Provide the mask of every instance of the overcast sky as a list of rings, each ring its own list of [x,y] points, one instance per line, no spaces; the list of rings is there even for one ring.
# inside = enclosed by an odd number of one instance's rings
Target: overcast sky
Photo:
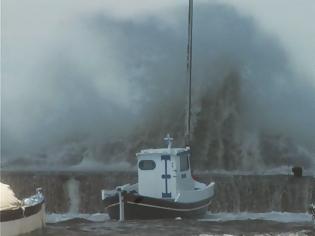
[[[54,1],[48,0],[28,0],[24,1],[10,0],[2,0],[3,11],[2,22],[4,38],[17,43],[13,46],[23,48],[23,42],[27,44],[36,39],[36,43],[39,47],[59,36],[53,35],[67,30],[72,20],[75,20],[75,15],[82,15],[97,11],[103,11],[104,14],[120,19],[143,20],[147,17],[153,15],[170,24],[182,23],[177,21],[171,15],[167,15],[169,8],[179,5],[185,5],[189,1],[177,0],[172,1],[162,0],[137,0],[133,1],[123,0],[96,0],[92,1],[78,0],[58,0]],[[290,1],[284,0],[195,0],[195,4],[206,3],[219,3],[233,6],[242,14],[250,16],[262,27],[279,38],[292,56],[292,60],[297,64],[297,69],[310,73],[312,80],[315,80],[315,65],[314,61],[315,49],[315,28],[312,23],[315,21],[315,1],[311,0]],[[4,41],[4,50],[6,45]]]

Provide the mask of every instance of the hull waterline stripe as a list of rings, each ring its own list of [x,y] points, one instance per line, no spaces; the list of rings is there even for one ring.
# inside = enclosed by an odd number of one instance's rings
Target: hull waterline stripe
[[[188,211],[197,210],[205,207],[210,205],[211,201],[211,199],[208,203],[198,207],[185,209],[181,209],[168,207],[164,207],[155,205],[140,203],[138,203],[127,201],[128,204],[137,205],[143,206],[156,208],[168,210],[179,211]],[[113,207],[117,205],[119,205],[119,203],[115,203],[110,205],[109,205],[106,207],[107,209],[111,207]]]

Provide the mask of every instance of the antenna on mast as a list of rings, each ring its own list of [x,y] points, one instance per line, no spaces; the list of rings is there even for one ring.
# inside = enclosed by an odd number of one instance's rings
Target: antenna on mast
[[[187,56],[187,100],[186,121],[185,140],[185,144],[186,146],[190,146],[190,129],[191,129],[190,125],[191,121],[191,87],[192,67],[192,36],[193,16],[193,0],[189,0],[188,22],[188,35]]]

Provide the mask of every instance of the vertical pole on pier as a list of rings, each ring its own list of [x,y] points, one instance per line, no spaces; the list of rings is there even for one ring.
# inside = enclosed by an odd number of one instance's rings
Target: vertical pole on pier
[[[192,68],[192,36],[193,16],[193,0],[189,0],[188,21],[188,35],[187,56],[187,100],[186,121],[185,140],[185,144],[186,146],[190,146],[190,142],[191,116],[191,88]]]
[[[119,198],[119,221],[121,221],[121,222],[125,220],[124,209],[124,197],[122,193],[122,190],[118,190]]]
[[[311,204],[309,210],[309,212],[312,216],[313,226],[315,230],[315,204]]]

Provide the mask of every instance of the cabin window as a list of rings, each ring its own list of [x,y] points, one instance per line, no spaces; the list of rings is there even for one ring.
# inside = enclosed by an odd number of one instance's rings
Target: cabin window
[[[139,168],[142,170],[151,170],[155,169],[156,165],[154,161],[152,160],[141,160],[139,163]]]
[[[187,171],[189,168],[189,157],[187,156],[181,156],[180,159],[180,171]]]

